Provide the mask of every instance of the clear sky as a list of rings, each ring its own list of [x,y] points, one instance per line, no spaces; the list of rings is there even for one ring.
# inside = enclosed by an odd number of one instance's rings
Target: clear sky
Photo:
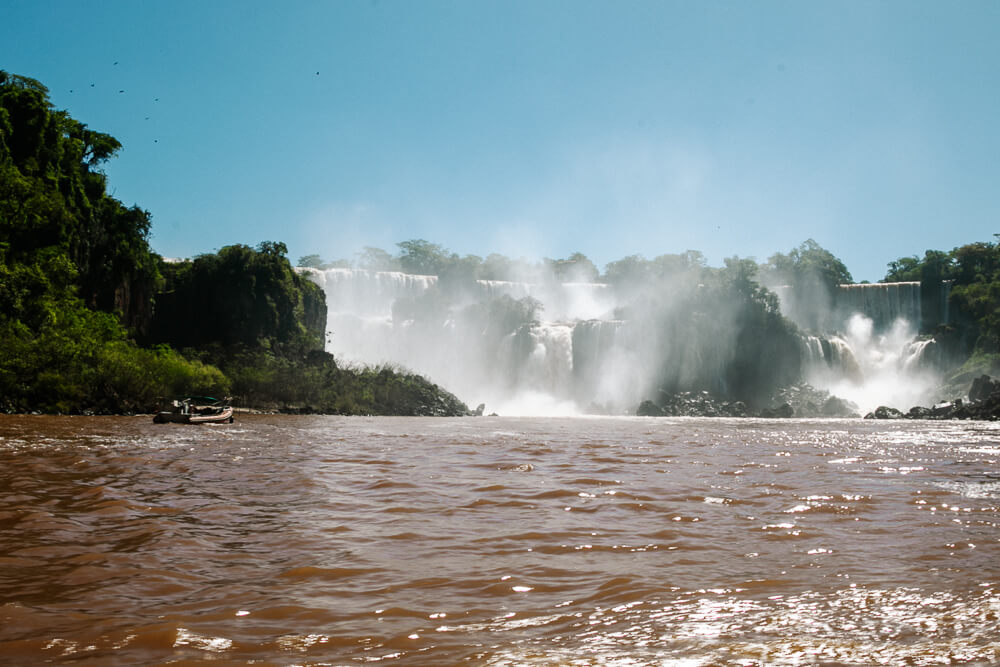
[[[891,259],[993,238],[1000,221],[1000,1],[767,1],[408,0],[255,2],[248,0],[76,1],[0,0],[0,69],[38,79],[49,88],[54,105],[125,145],[106,168],[115,197],[153,213],[153,249],[166,256],[188,257],[234,243],[286,242],[292,260],[312,252],[328,259],[350,258],[366,244],[396,252],[395,243],[422,237],[462,254],[561,258],[582,251],[600,267],[623,256],[703,251],[713,266],[732,255],[762,259],[813,238],[844,261],[857,280],[879,280]]]

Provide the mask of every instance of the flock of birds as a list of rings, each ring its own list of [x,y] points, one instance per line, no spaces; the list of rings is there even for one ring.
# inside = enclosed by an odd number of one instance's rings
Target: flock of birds
[[[125,94],[127,90],[123,89],[119,89],[117,94]],[[96,88],[96,82],[91,82],[89,85],[90,88]],[[71,94],[75,94],[75,89],[71,88],[67,91]],[[160,101],[159,97],[153,98],[153,102],[156,103]],[[144,120],[149,121],[152,116],[146,115]],[[119,63],[119,61],[114,61],[112,65],[116,67]],[[152,143],[158,143],[158,139],[154,139]]]
[[[117,94],[125,94],[127,90],[123,89],[119,89]],[[96,83],[92,81],[89,85],[90,88],[96,88]],[[159,96],[152,99],[154,103],[158,103],[160,100]],[[118,67],[119,61],[115,60],[112,65]],[[152,117],[146,114],[145,121],[149,121]],[[71,88],[68,92],[71,94],[74,94],[75,90]],[[320,76],[320,71],[316,71],[314,76]],[[153,139],[153,143],[158,143],[158,139]]]

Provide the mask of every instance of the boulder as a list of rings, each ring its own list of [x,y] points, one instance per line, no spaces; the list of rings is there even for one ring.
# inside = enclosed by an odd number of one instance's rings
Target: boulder
[[[828,391],[815,388],[807,383],[799,383],[780,388],[770,396],[766,403],[772,406],[786,403],[791,406],[796,417],[858,417],[858,407],[854,404],[838,397],[832,396]]]
[[[638,416],[664,416],[665,414],[662,409],[650,400],[644,400],[639,404],[635,414]]]
[[[904,414],[897,409],[887,406],[879,406],[874,412],[866,414],[864,419],[900,419],[904,418]]]
[[[968,396],[970,402],[976,402],[988,400],[994,392],[1000,391],[1000,380],[992,380],[989,376],[984,374],[973,380]]]
[[[823,404],[820,409],[821,416],[832,417],[857,417],[856,406],[844,399],[834,396],[830,396]]]
[[[777,407],[771,408],[767,408],[761,411],[760,417],[765,418],[790,418],[794,416],[794,408],[787,402]]]

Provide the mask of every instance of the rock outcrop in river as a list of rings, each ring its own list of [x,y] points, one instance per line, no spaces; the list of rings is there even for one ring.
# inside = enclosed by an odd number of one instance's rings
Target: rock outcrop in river
[[[636,409],[636,416],[689,416],[712,417],[759,417],[768,418],[859,417],[858,407],[850,402],[805,383],[800,383],[779,389],[763,403],[764,407],[755,410],[741,401],[724,400],[705,391],[697,392],[662,393],[659,402],[645,400]]]
[[[1000,420],[1000,380],[996,380],[987,375],[982,375],[973,381],[966,398],[959,398],[930,407],[914,406],[904,413],[897,409],[887,406],[880,406],[874,411],[865,415],[865,419],[885,419],[982,420],[995,421]]]

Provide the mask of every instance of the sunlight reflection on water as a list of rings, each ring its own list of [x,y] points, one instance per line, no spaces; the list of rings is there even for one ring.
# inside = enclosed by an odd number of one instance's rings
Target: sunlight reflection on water
[[[355,419],[261,416],[218,428],[156,426],[130,419],[0,417],[0,654],[15,665],[57,660],[154,664],[170,661],[531,665],[788,665],[1000,663],[1000,501],[1000,479],[995,471],[1000,425],[689,419]]]

